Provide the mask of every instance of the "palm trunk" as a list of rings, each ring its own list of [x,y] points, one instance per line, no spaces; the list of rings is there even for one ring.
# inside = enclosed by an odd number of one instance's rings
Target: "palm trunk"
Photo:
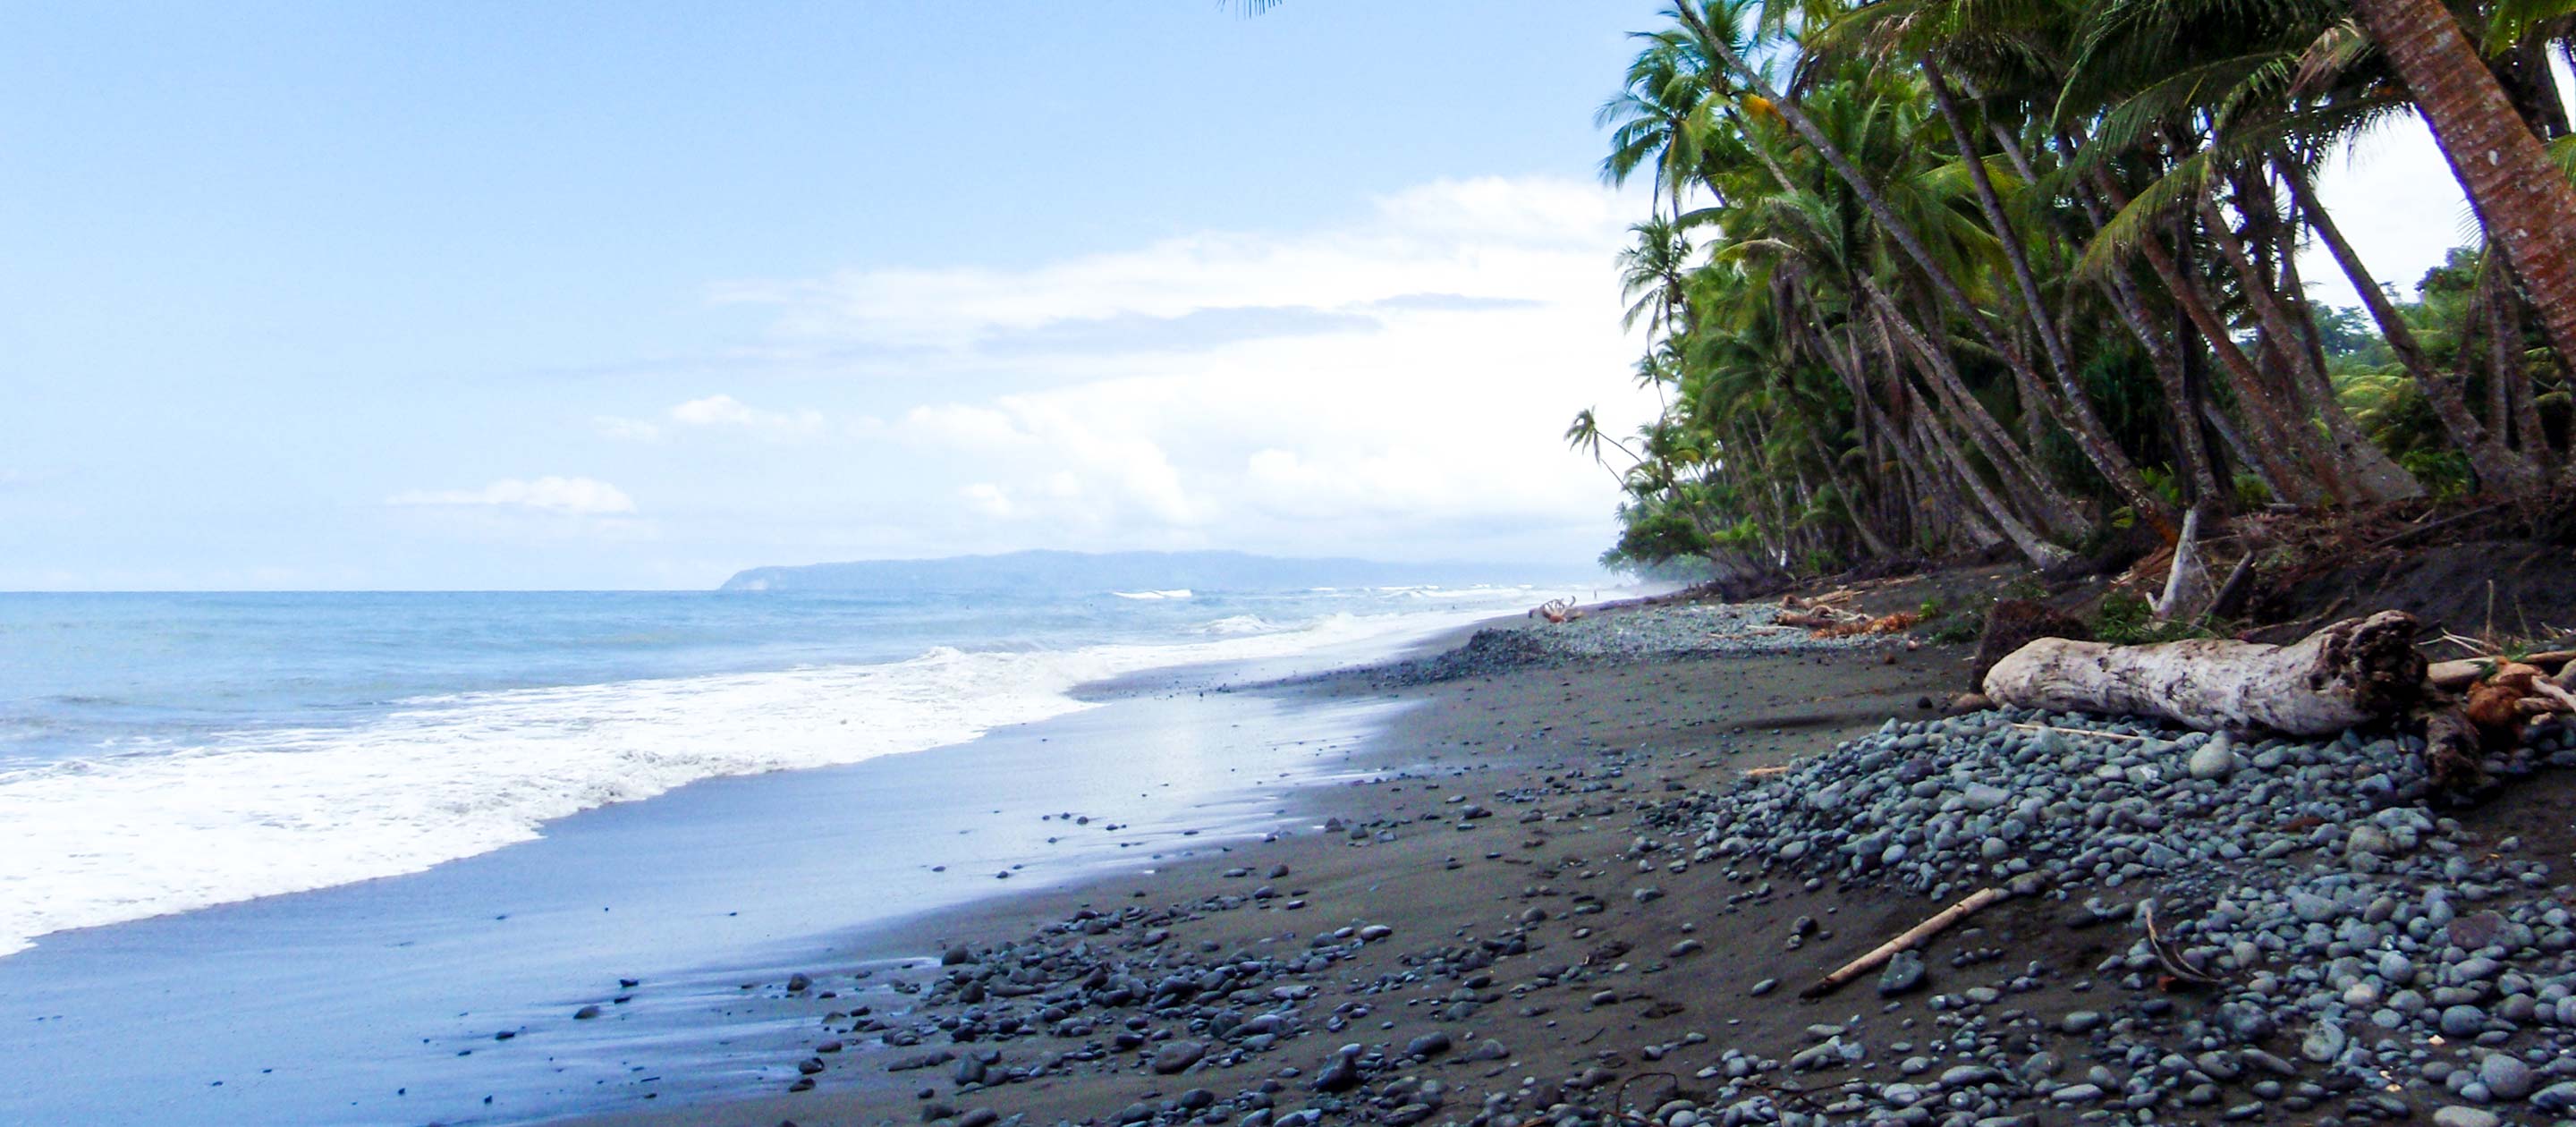
[[[2279,344],[2293,388],[2306,402],[2307,410],[2323,422],[2342,470],[2372,500],[2396,500],[2423,496],[2423,486],[2366,438],[2337,401],[2318,356],[2311,355],[2312,327],[2294,322],[2274,291],[2270,279],[2250,259],[2243,244],[2210,197],[2204,194],[2198,202],[2202,220],[2212,240],[2236,273],[2255,312]]]
[[[2275,485],[2274,495],[2287,502],[2304,505],[2324,499],[2347,500],[2352,490],[2335,472],[2321,439],[2295,419],[2267,378],[2235,343],[2228,327],[2216,316],[2214,299],[2194,269],[2179,261],[2160,240],[2152,237],[2141,240],[2140,253],[2220,362],[2247,426],[2255,432],[2250,449],[2263,457],[2265,478]],[[2103,168],[2089,168],[2087,178],[2094,194],[2086,196],[2097,232],[2106,223],[2094,195],[2115,210],[2126,207],[2131,198]],[[2056,136],[2069,153],[2081,152],[2081,138],[2063,131]],[[2188,240],[2177,231],[2176,245],[2187,250]],[[2294,493],[2280,493],[2278,486],[2290,486]],[[2247,447],[2235,447],[2241,458]]]
[[[2540,470],[2504,446],[2468,410],[2456,375],[2446,375],[2435,368],[2411,329],[2341,232],[2297,168],[2282,169],[2304,218],[2345,274],[2400,363],[2421,390],[2453,443],[2468,457],[2479,479],[2493,488],[2516,490],[2538,483]]]
[[[1865,423],[1867,433],[1890,448],[1892,460],[1903,479],[1909,483],[1905,540],[1919,544],[1921,539],[1910,532],[1917,524],[1911,515],[1930,502],[1932,490],[1926,485],[1925,460],[1908,442],[1905,430],[1893,421],[1872,394],[1861,366],[1859,345],[1855,339],[1849,354],[1835,348],[1828,333],[1818,332],[1818,342],[1827,362],[1854,397],[1856,417]],[[1857,336],[1856,322],[1846,322],[1846,332]]]
[[[1932,410],[1915,411],[1917,427],[1951,467],[1956,478],[1990,519],[2033,565],[2044,570],[2068,559],[2071,553],[2048,541],[2019,519],[2002,499],[1995,496]],[[1889,337],[1889,317],[1883,310],[1875,320],[1891,363],[1901,362]]]
[[[2034,566],[2044,570],[2067,558],[2065,550],[2044,541],[2008,511],[1976,474],[1940,423],[1927,415],[1918,415],[1914,421],[1917,443],[1937,450],[1952,472],[1941,478],[1949,488],[1961,495],[1962,514],[1981,519],[1982,531],[2010,544]]]
[[[2411,92],[2489,235],[2501,244],[2539,312],[2553,346],[2571,363],[2576,363],[2576,222],[2576,189],[2553,164],[2451,12],[2437,0],[2353,0],[2357,15]]]
[[[2300,370],[2313,374],[2307,389],[2336,444],[2354,459],[2366,486],[2375,481],[2383,488],[2393,482],[2400,498],[2422,497],[2426,491],[2420,481],[2366,435],[2345,407],[2331,377],[2319,329],[2305,295],[2297,259],[2299,225],[2295,214],[2285,223],[2267,183],[2252,198],[2265,229],[2280,241],[2277,264],[2278,284],[2271,293],[2295,298],[2296,324],[2303,329],[2301,338],[2309,364]],[[2284,178],[2296,175],[2292,170],[2282,169]]]
[[[1923,359],[1921,367],[1932,372],[1936,401],[1962,420],[1974,441],[1996,467],[2006,489],[2022,497],[2048,525],[2077,537],[2090,534],[2092,527],[2069,498],[2055,488],[2003,428],[1965,386],[1947,349],[1914,325],[1876,283],[1865,275],[1854,275],[1855,282],[1902,339]]]
[[[1822,442],[1809,431],[1807,444],[1810,452],[1818,461],[1830,486],[1842,498],[1846,521],[1866,552],[1873,558],[1886,558],[1893,554],[1887,542],[1873,529],[1865,511],[1863,483],[1844,473],[1839,461]]]
[[[2150,237],[2141,241],[2142,250],[2176,301],[2230,375],[2238,406],[2265,439],[2253,452],[2264,461],[2274,481],[2309,483],[2312,475],[2303,458],[2313,444],[2299,442],[2304,423],[2290,416],[2260,372],[2229,335],[2228,326],[2215,314],[2197,280],[2186,276],[2159,239]],[[2311,487],[2300,489],[2289,499],[2306,505],[2321,495],[2341,498],[2346,493],[2342,482],[2321,466]]]
[[[2051,419],[2067,430],[2123,496],[2151,523],[2171,527],[2179,515],[2153,491],[2109,435],[2080,380],[2080,370],[2073,361],[2058,323],[2049,316],[2018,227],[2005,216],[2000,196],[1982,160],[1978,158],[1965,121],[1934,54],[1927,52],[1920,57],[1937,108],[1947,123],[1977,193],[1980,206],[2007,257],[2030,324],[2051,364],[2063,404],[2040,388],[2036,397]],[[2038,381],[2018,365],[2015,372],[2028,376],[2026,386],[2037,389]],[[2016,153],[2010,157],[2018,168],[2028,168]],[[2097,452],[2107,452],[2109,465]]]
[[[2516,297],[2508,281],[2499,277],[2499,284],[2492,287],[2486,306],[2492,336],[2494,384],[2503,392],[2504,404],[2499,417],[2510,419],[2514,434],[2511,445],[2536,466],[2548,463],[2552,453],[2540,415],[2523,355],[2523,329]],[[2502,263],[2489,263],[2487,269],[2501,273]]]
[[[2294,494],[2272,475],[2265,463],[2231,420],[2214,404],[2204,400],[2199,403],[2200,416],[2219,437],[2221,442],[2246,472],[2252,474],[2270,495],[2279,502],[2294,503]]]
[[[2192,385],[2182,349],[2177,349],[2149,320],[2147,306],[2133,279],[2124,270],[2109,271],[2104,286],[2115,312],[2147,351],[2175,433],[2175,441],[2186,479],[2192,483],[2195,505],[2214,515],[2232,508],[2230,495],[2221,488],[2198,421],[2201,400]],[[2097,231],[2106,221],[2099,200],[2091,190],[2079,189],[2077,195]]]

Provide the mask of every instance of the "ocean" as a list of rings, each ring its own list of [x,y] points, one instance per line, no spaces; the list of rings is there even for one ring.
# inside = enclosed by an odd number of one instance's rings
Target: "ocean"
[[[417,1124],[524,1123],[599,1108],[606,1094],[721,1092],[775,1061],[752,1036],[704,1034],[747,968],[828,966],[872,927],[1278,829],[1285,791],[1334,781],[1341,756],[1385,718],[1378,701],[1298,702],[1211,687],[1376,659],[1465,625],[1589,587],[1411,587],[1250,591],[1110,589],[1091,593],[0,594],[0,1122]],[[632,977],[648,982],[616,1023],[564,1020]],[[532,1031],[498,1051],[499,1030]]]
[[[1352,590],[1099,592],[1089,597],[1016,598],[998,593],[325,593],[0,595],[0,955],[44,934],[414,871],[535,837],[546,822],[605,804],[648,798],[699,779],[845,764],[965,742],[991,729],[1078,711],[1075,686],[1160,667],[1264,659],[1409,637],[1538,602],[1554,593],[1518,587],[1407,587]]]

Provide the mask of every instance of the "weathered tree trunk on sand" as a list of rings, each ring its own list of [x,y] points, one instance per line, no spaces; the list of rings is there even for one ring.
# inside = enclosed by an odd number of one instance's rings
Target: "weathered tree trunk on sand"
[[[2326,735],[2406,712],[2422,694],[2427,665],[2413,646],[2417,620],[2403,612],[2390,611],[2335,623],[2288,647],[2209,638],[2135,647],[2050,638],[2035,641],[2001,660],[1985,675],[1984,694],[2001,705],[2162,719],[2203,730],[2271,730],[2294,735]]]

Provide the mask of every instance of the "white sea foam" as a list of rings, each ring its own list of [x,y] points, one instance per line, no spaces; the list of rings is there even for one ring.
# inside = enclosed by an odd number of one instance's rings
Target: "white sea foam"
[[[454,695],[408,703],[405,710],[355,728],[252,732],[150,754],[119,753],[0,772],[0,956],[44,934],[410,872],[539,837],[544,822],[606,804],[647,798],[702,778],[851,763],[962,742],[996,727],[1031,722],[1092,707],[1067,695],[1077,685],[1147,669],[1204,662],[1286,657],[1323,647],[1396,641],[1469,620],[1473,613],[1334,616],[1307,628],[1256,630],[1187,645],[1094,647],[1062,652],[967,653],[941,648],[904,662]]]
[[[1194,597],[1194,592],[1190,589],[1171,589],[1137,592],[1112,591],[1112,594],[1120,598],[1134,600],[1186,600]]]

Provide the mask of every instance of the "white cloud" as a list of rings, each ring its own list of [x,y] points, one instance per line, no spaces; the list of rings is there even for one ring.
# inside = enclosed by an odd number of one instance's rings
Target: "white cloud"
[[[1050,547],[1095,550],[1220,547],[1294,555],[1573,560],[1594,556],[1615,536],[1616,489],[1558,438],[1571,414],[1589,405],[1619,429],[1651,417],[1654,399],[1628,383],[1638,343],[1622,330],[1615,258],[1646,201],[1584,181],[1535,179],[1441,182],[1397,193],[1344,221],[1267,232],[1201,231],[1105,253],[968,269],[865,269],[728,286],[718,297],[771,317],[734,363],[652,375],[658,406],[607,405],[589,429],[638,445],[593,471],[651,490],[656,517],[550,522],[455,519],[478,535],[521,537],[623,522],[732,565]],[[483,504],[485,491],[408,495],[404,503]]]
[[[999,519],[1008,519],[1018,514],[1018,509],[1001,487],[987,481],[967,485],[961,492],[972,509],[988,517]]]
[[[617,440],[649,442],[658,440],[662,434],[661,427],[651,421],[619,416],[604,415],[595,417],[592,421],[594,429],[604,437]]]
[[[1379,199],[1370,218],[1349,227],[1285,236],[1207,233],[1168,239],[1134,251],[1092,255],[1014,271],[979,268],[851,270],[814,280],[730,283],[714,290],[718,301],[773,305],[781,310],[779,329],[791,338],[898,349],[964,350],[1008,334],[1086,322],[1184,318],[1213,311],[1346,311],[1383,301],[1432,295],[1476,299],[1526,299],[1527,283],[1571,253],[1586,256],[1590,283],[1608,284],[1608,257],[1636,202],[1572,181],[1481,179],[1438,182]]]
[[[573,516],[609,516],[632,513],[637,509],[631,497],[611,484],[586,477],[545,476],[530,480],[500,479],[478,490],[414,490],[390,496],[385,503],[393,506],[474,507],[526,510]]]
[[[1643,421],[1654,405],[1627,381],[1637,343],[1622,332],[1614,259],[1644,201],[1572,181],[1481,181],[1434,184],[1390,197],[1356,224],[1285,234],[1202,233],[1130,251],[999,269],[847,271],[817,280],[735,285],[726,297],[778,306],[777,337],[828,353],[846,343],[903,348],[899,369],[936,396],[865,430],[863,445],[833,453],[867,460],[863,493],[842,492],[873,517],[916,524],[945,551],[1037,546],[1100,548],[1214,545],[1297,554],[1589,556],[1609,542],[1615,496],[1605,477],[1557,438],[1576,409],[1598,405],[1607,420]],[[884,383],[839,384],[882,397]]]
[[[820,412],[809,408],[792,411],[766,410],[752,407],[725,393],[683,402],[669,410],[668,418],[684,426],[707,428],[737,428],[771,440],[786,441],[815,437],[825,430],[825,418]]]

